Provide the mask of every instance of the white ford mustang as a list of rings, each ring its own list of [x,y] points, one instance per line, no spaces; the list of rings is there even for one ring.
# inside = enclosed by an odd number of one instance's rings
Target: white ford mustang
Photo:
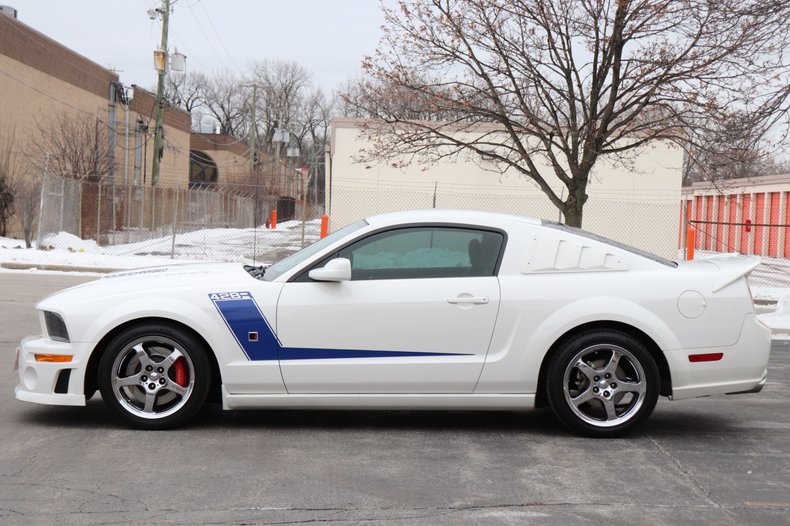
[[[580,434],[601,437],[619,436],[637,427],[651,414],[659,395],[677,399],[725,393],[758,392],[765,383],[771,332],[756,319],[746,277],[759,262],[758,258],[735,257],[676,263],[549,221],[477,212],[441,210],[406,212],[377,216],[346,227],[268,268],[225,264],[172,265],[110,274],[101,279],[56,293],[38,303],[43,335],[24,339],[17,355],[20,380],[15,397],[28,402],[81,406],[98,389],[112,412],[136,428],[158,429],[181,425],[191,418],[208,399],[221,400],[224,409],[273,408],[527,409],[548,404],[561,422]]]

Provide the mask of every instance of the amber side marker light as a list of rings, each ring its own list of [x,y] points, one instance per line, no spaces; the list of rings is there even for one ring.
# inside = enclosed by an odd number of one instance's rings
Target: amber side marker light
[[[72,355],[66,355],[44,354],[34,354],[36,362],[47,362],[58,363],[71,362],[73,357]]]
[[[693,363],[699,362],[703,362],[716,361],[721,360],[723,356],[723,353],[709,353],[707,354],[697,354],[689,355],[689,361]]]

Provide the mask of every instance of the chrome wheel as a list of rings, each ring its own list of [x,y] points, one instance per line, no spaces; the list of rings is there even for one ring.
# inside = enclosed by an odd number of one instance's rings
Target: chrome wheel
[[[579,352],[571,359],[566,368],[563,379],[563,391],[565,399],[572,411],[583,421],[596,426],[609,427],[620,425],[634,416],[644,402],[646,390],[645,373],[642,366],[632,353],[622,347],[614,345],[599,344],[587,348]]]
[[[202,340],[187,328],[163,322],[149,322],[127,328],[120,332],[105,346],[98,367],[98,385],[106,405],[117,417],[134,427],[144,429],[167,429],[186,423],[199,411],[206,399],[212,382],[212,374],[209,359],[211,351]]]
[[[608,438],[621,436],[637,428],[652,413],[657,401],[661,380],[655,359],[644,343],[631,335],[615,329],[601,329],[582,332],[566,339],[554,349],[549,359],[544,378],[548,402],[558,419],[571,429],[585,436]]]
[[[195,374],[193,362],[174,340],[163,337],[146,337],[131,342],[118,354],[113,363],[111,383],[114,396],[121,406],[131,413],[143,418],[154,419],[166,417],[176,412],[186,404],[193,391]]]

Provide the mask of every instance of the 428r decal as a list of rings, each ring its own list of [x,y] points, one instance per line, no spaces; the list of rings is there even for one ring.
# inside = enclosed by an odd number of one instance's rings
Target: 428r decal
[[[209,294],[209,299],[213,301],[224,300],[234,300],[251,299],[250,292],[221,292],[219,293],[213,293]]]

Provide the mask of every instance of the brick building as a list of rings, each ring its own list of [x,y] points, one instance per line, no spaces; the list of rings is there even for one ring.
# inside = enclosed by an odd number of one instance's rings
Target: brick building
[[[21,168],[24,177],[36,177],[42,174],[45,154],[41,147],[42,129],[57,127],[57,121],[87,116],[95,119],[97,126],[104,126],[110,132],[104,134],[109,144],[111,172],[102,179],[113,184],[150,185],[153,156],[153,143],[155,95],[141,88],[125,89],[116,73],[69,49],[16,19],[14,10],[4,10],[0,17],[0,142],[10,146],[24,159]],[[160,174],[160,186],[186,186],[189,180],[189,168],[191,123],[190,114],[176,108],[166,108],[164,118],[164,143]],[[18,235],[18,226],[12,220],[10,233]],[[72,174],[84,178],[90,178],[92,174]]]

